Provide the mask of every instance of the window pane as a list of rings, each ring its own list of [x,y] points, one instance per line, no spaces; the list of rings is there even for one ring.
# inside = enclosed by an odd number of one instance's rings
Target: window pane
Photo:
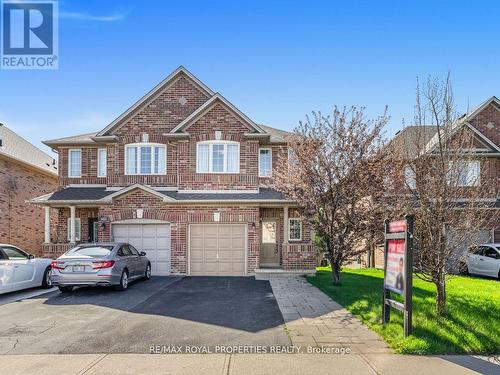
[[[215,172],[223,172],[224,170],[224,145],[220,144],[213,144],[212,147],[212,171]]]
[[[17,249],[9,247],[4,247],[2,248],[8,259],[13,260],[18,260],[27,259],[27,256],[22,252]]]
[[[141,159],[140,173],[143,174],[151,174],[151,162],[152,164],[151,155],[151,147],[147,146],[148,147],[140,147],[141,157],[140,161]]]
[[[75,218],[75,239],[76,241],[80,241],[81,239],[81,219],[79,218]],[[71,237],[70,223],[71,219],[72,218],[68,218],[67,221],[67,240],[70,241]]]
[[[77,177],[81,175],[81,151],[79,150],[70,150],[69,157],[69,176],[72,177]]]
[[[98,152],[98,176],[101,177],[105,177],[106,175],[106,149],[99,149]]]
[[[294,240],[300,240],[301,238],[301,229],[300,220],[298,219],[291,219],[289,222],[289,239]]]
[[[262,150],[259,150],[259,175],[262,176],[270,176],[272,167],[271,163],[271,154],[272,156],[271,150],[264,149],[260,149]]]
[[[262,243],[272,243],[272,244],[276,243],[276,222],[262,222]]]
[[[137,148],[135,147],[127,147],[126,150],[126,173],[129,174],[136,174],[137,172]]]
[[[228,144],[227,147],[227,172],[231,172],[235,173],[239,172],[239,145],[233,144]]]
[[[160,146],[154,147],[155,151],[155,158],[154,173],[159,174],[165,174],[165,168],[166,170],[165,161],[165,148]]]
[[[411,189],[415,189],[416,187],[416,182],[415,173],[412,167],[408,166],[406,167],[405,168],[405,179],[407,186]]]
[[[205,144],[201,145],[198,145],[197,160],[198,172],[204,173],[205,172],[209,172],[209,145]]]

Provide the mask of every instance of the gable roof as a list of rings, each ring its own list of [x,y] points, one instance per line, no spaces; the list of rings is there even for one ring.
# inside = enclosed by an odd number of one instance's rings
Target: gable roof
[[[465,117],[465,121],[469,121],[472,119],[485,109],[489,104],[493,103],[500,107],[500,101],[496,96],[492,96],[476,107],[474,108],[463,117]]]
[[[180,75],[184,75],[197,85],[198,89],[199,88],[209,96],[215,95],[212,90],[182,66],[179,66],[178,68],[158,84],[151,90],[117,118],[102,130],[96,134],[97,137],[106,135],[137,110],[151,98],[160,93]]]
[[[415,125],[413,126],[408,126],[397,132],[393,139],[390,142],[389,147],[392,147],[396,150],[406,149],[408,157],[416,157],[425,147],[437,132],[437,127],[430,125]]]
[[[52,148],[54,148],[60,145],[69,145],[73,144],[77,145],[84,144],[95,144],[95,142],[92,138],[98,134],[95,132],[93,133],[87,133],[79,135],[72,136],[56,139],[42,141],[42,143]]]
[[[216,93],[207,101],[187,117],[180,123],[169,132],[172,133],[176,133],[186,129],[188,126],[198,119],[210,109],[216,102],[220,102],[238,116],[242,120],[252,128],[258,133],[264,134],[265,132],[262,128],[255,123],[237,108],[226,99],[219,93]]]
[[[0,123],[0,138],[1,142],[0,149],[0,154],[9,158],[30,166],[49,174],[57,176],[57,164],[54,158],[50,156],[5,126],[4,124]]]

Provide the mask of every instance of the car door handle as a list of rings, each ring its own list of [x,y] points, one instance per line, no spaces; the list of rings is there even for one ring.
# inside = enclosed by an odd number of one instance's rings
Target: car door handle
[[[484,259],[479,259],[479,261],[484,261]]]

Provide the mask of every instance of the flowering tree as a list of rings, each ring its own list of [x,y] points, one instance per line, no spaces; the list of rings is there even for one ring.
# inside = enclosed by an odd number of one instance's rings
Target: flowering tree
[[[442,316],[446,311],[446,275],[451,271],[456,271],[464,261],[466,245],[477,241],[482,228],[487,227],[489,221],[494,219],[499,211],[489,209],[496,199],[498,187],[496,181],[487,178],[488,169],[492,167],[485,158],[477,153],[473,131],[466,125],[467,116],[457,118],[450,81],[449,77],[444,81],[430,79],[421,87],[417,87],[415,126],[407,128],[388,145],[393,159],[391,163],[393,174],[392,183],[388,188],[388,197],[395,199],[389,204],[395,217],[410,213],[415,214],[414,255],[414,267],[418,276],[436,285],[436,313]]]
[[[278,171],[274,175],[273,187],[298,203],[304,220],[309,221],[324,247],[332,267],[333,284],[340,284],[340,269],[345,262],[354,259],[365,251],[362,242],[368,233],[373,231],[373,224],[382,220],[375,220],[374,215],[378,212],[373,206],[383,192],[383,178],[379,170],[383,165],[384,159],[382,151],[383,141],[382,130],[388,119],[386,113],[374,120],[366,119],[363,108],[359,109],[353,107],[340,110],[335,107],[332,116],[325,117],[320,113],[313,113],[313,118],[300,123],[288,140],[289,155],[287,160],[280,160],[280,163],[288,164],[288,168]]]

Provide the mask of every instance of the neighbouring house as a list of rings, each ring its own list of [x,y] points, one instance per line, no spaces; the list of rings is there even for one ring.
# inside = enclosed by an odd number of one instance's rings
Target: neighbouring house
[[[56,160],[15,133],[0,122],[0,243],[7,243],[18,246],[35,255],[40,255],[42,251],[42,243],[44,239],[44,210],[38,206],[26,202],[34,196],[52,192],[58,185],[57,165]]]
[[[491,97],[474,109],[460,118],[458,124],[467,128],[473,138],[474,147],[473,151],[475,160],[467,160],[466,172],[467,176],[464,180],[463,186],[471,186],[478,181],[493,180],[500,188],[500,100],[495,97]],[[395,135],[390,144],[397,145],[396,149],[404,147],[410,155],[417,155],[419,151],[417,145],[425,145],[424,150],[432,150],[437,141],[437,128],[433,126],[408,126]],[[483,228],[479,234],[480,242],[485,243],[493,242],[500,243],[500,221],[494,219],[490,226]],[[371,253],[366,259],[359,260],[361,265],[383,267],[384,257],[382,247],[372,248]],[[498,217],[498,211],[500,207],[500,198],[497,191],[497,197],[484,197],[485,201],[491,201],[489,209],[492,213],[492,217]],[[401,172],[409,187],[415,182],[410,170],[406,170]],[[469,244],[463,244],[464,248],[457,251],[464,251]],[[407,149],[412,147],[416,149]]]
[[[43,245],[45,256],[56,257],[76,243],[99,241],[129,242],[138,249],[146,252],[152,263],[152,272],[156,275],[180,274],[195,275],[246,275],[270,272],[315,272],[316,255],[308,225],[300,219],[296,205],[268,187],[275,169],[286,167],[277,162],[279,154],[287,155],[286,132],[255,123],[221,95],[214,92],[183,67],[179,67],[114,121],[97,132],[43,142],[59,154],[59,188],[53,193],[31,200],[46,208],[48,222],[51,208],[56,210],[57,234]],[[45,235],[50,236],[48,228]]]

